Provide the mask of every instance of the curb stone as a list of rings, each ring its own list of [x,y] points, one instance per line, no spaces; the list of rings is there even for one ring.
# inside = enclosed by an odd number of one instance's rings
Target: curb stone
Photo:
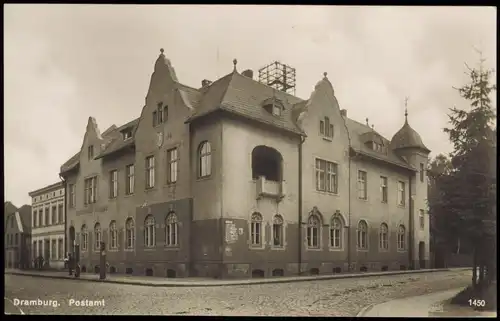
[[[364,317],[365,314],[372,309],[375,305],[376,304],[371,304],[366,306],[361,309],[356,316],[357,317]]]
[[[150,281],[117,280],[109,279],[102,280],[98,279],[77,278],[67,275],[47,275],[35,273],[28,273],[12,271],[4,271],[5,274],[34,277],[83,281],[92,282],[142,286],[157,287],[202,287],[254,285],[277,283],[289,283],[311,281],[331,280],[338,279],[361,278],[380,276],[402,275],[409,274],[416,274],[437,272],[456,271],[468,270],[471,268],[458,268],[452,269],[448,268],[446,269],[436,269],[414,270],[399,271],[379,272],[353,274],[337,275],[315,276],[280,279],[279,278],[273,279],[272,278],[260,280],[251,279],[246,281],[212,282],[182,282],[160,283],[154,283]]]

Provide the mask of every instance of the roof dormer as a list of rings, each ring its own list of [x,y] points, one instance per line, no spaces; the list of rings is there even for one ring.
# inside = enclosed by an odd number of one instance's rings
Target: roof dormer
[[[372,130],[361,135],[361,140],[365,146],[369,149],[373,150],[373,151],[385,154],[387,153],[387,145],[383,138],[376,132]]]
[[[263,108],[269,113],[275,116],[280,117],[284,108],[282,101],[275,97],[270,97],[272,98],[265,99],[262,103]]]

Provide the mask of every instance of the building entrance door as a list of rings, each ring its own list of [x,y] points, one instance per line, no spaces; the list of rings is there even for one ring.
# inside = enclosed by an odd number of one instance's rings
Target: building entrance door
[[[424,269],[426,268],[425,263],[425,243],[423,242],[419,242],[419,267],[420,269]]]

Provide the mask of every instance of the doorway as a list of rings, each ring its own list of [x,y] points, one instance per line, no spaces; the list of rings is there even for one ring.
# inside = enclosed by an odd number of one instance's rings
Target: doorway
[[[420,243],[419,241],[419,267],[420,269],[424,269],[426,268],[425,263],[425,244],[422,240]]]

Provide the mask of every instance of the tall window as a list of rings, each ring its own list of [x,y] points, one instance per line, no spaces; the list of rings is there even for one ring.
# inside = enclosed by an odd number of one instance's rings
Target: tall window
[[[398,205],[403,206],[405,205],[405,183],[401,181],[399,181],[398,184]]]
[[[115,220],[110,223],[109,230],[109,245],[110,249],[117,249],[118,247],[118,232]]]
[[[167,215],[166,220],[166,245],[169,246],[177,246],[178,244],[178,222],[177,217],[175,213],[171,213]]]
[[[282,247],[284,244],[284,235],[283,218],[279,215],[275,215],[273,219],[272,235],[273,239],[273,246],[278,247]]]
[[[47,226],[49,225],[50,214],[49,211],[50,210],[49,207],[46,207],[44,213],[44,225]]]
[[[88,147],[88,160],[93,160],[94,158],[94,147],[95,146],[91,145],[89,146]]]
[[[146,158],[146,188],[153,188],[155,184],[155,160],[154,156],[150,156]]]
[[[64,254],[64,243],[62,238],[59,238],[58,241],[58,254],[59,260],[63,260],[65,255]]]
[[[402,225],[400,225],[398,229],[398,233],[397,244],[398,250],[403,251],[401,250],[405,250],[405,238],[406,240],[405,231],[405,227]]]
[[[56,260],[57,258],[57,241],[56,239],[52,239],[51,242],[51,251],[50,256],[52,260]]]
[[[339,249],[343,246],[342,245],[343,225],[342,220],[339,215],[335,215],[332,219],[330,229],[330,247],[338,249]]]
[[[420,177],[420,181],[423,182],[424,182],[425,176],[425,171],[424,164],[422,163],[420,163],[420,173],[419,171]]]
[[[168,107],[166,104],[163,108],[163,113],[164,121],[167,122],[168,120]]]
[[[74,208],[76,204],[75,184],[70,184],[69,187],[69,206],[70,208]]]
[[[145,247],[154,247],[155,245],[155,221],[153,216],[149,215],[145,220],[144,237],[144,241]]]
[[[32,225],[34,228],[37,227],[37,211],[35,210],[32,214]]]
[[[97,195],[97,177],[96,176],[85,179],[84,184],[84,196],[85,204],[87,204],[96,203]]]
[[[317,190],[321,191],[325,191],[333,193],[338,193],[338,165],[334,163],[319,159],[316,159],[316,186]]]
[[[99,223],[96,223],[94,227],[94,249],[97,251],[99,251],[101,247],[102,238],[102,234],[101,227]]]
[[[251,218],[251,245],[254,246],[258,246],[262,245],[262,216],[258,213],[254,213]]]
[[[363,220],[358,223],[357,238],[357,243],[358,249],[365,250],[368,248],[367,237],[367,230],[368,232],[367,223]]]
[[[381,198],[381,202],[386,203],[388,202],[388,181],[387,177],[381,176],[380,179],[380,184]]]
[[[132,218],[128,218],[126,222],[125,241],[126,244],[125,245],[127,249],[132,249],[134,248],[135,238],[135,229],[134,222]]]
[[[309,220],[308,218],[307,233],[307,244],[309,248],[319,248],[320,244],[319,239],[320,219],[315,215],[310,215]]]
[[[200,179],[201,178],[206,177],[211,175],[211,147],[210,142],[206,141],[202,143],[201,144],[199,150],[199,171],[198,175]]]
[[[88,247],[88,230],[86,225],[83,225],[81,229],[81,250],[83,251],[87,251]]]
[[[174,183],[177,181],[178,165],[179,158],[178,155],[178,148],[174,148],[167,151],[168,167],[167,178],[167,182],[170,183]]]
[[[59,215],[58,221],[60,224],[64,222],[64,209],[63,204],[59,204],[58,207],[58,217]]]
[[[334,128],[333,124],[330,123],[330,119],[327,117],[325,117],[324,120],[320,120],[320,134],[325,137],[330,139],[333,138],[334,134]]]
[[[43,210],[41,207],[38,212],[38,226],[42,226],[44,225],[43,220]]]
[[[419,218],[420,228],[423,229],[425,228],[425,211],[422,209],[420,209],[419,212]]]
[[[379,234],[379,248],[382,250],[388,250],[388,228],[387,224],[383,223],[382,223],[380,227]]]
[[[155,111],[153,111],[152,115],[153,127],[156,127],[158,124],[158,117],[156,109]]]
[[[109,189],[110,187],[109,193],[109,197],[112,198],[116,198],[118,194],[118,171],[116,170],[112,170],[111,172],[110,170],[109,181]]]
[[[51,218],[52,218],[51,224],[56,224],[58,223],[57,218],[58,220],[57,211],[57,206],[53,205],[55,206],[52,206]]]
[[[135,183],[134,178],[135,172],[135,168],[133,164],[126,166],[126,194],[129,195],[134,193],[134,185]]]
[[[158,123],[160,124],[164,122],[164,116],[163,112],[162,103],[159,103],[158,106]]]
[[[367,198],[367,173],[364,171],[360,171],[362,170],[358,171],[358,195],[359,199],[363,199],[366,200]]]

